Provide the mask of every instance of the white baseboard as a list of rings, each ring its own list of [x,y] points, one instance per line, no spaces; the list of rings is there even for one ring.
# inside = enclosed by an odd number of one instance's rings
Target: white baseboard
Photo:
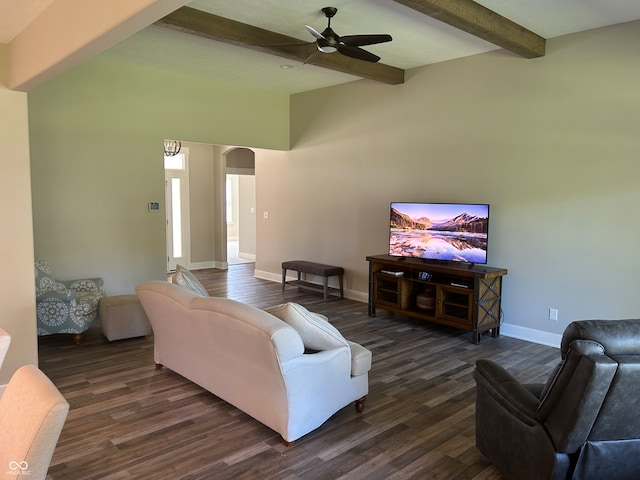
[[[368,293],[365,293],[357,291],[345,290],[345,297],[355,301],[358,301],[364,303],[368,303]]]
[[[559,348],[561,343],[562,335],[542,331],[516,325],[505,323],[500,327],[500,334],[506,336],[524,340],[548,346]]]
[[[197,262],[189,263],[189,264],[187,268],[190,270],[196,270],[214,268],[220,268],[216,266],[216,262],[212,261],[209,261],[205,262]]]
[[[282,278],[281,275],[274,274],[270,272],[261,271],[256,269],[254,269],[254,277],[262,279],[276,282],[281,283]]]

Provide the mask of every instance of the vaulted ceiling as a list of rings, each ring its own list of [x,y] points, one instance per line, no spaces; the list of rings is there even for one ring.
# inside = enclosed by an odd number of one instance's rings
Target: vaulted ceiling
[[[311,32],[313,42],[284,35],[190,7],[182,7],[154,24],[185,33],[278,56],[304,64],[308,62],[337,71],[392,84],[404,83],[404,70],[384,63],[354,60],[352,56],[316,54],[317,48],[315,42],[322,27]],[[464,1],[454,2],[439,0],[394,0],[399,4],[407,6],[420,14],[424,14],[524,57],[531,58],[543,56],[545,52],[545,39],[510,20],[473,1]]]
[[[640,19],[640,1],[631,0],[426,0],[194,0],[109,48],[104,54],[121,61],[232,83],[286,93],[294,93],[362,79],[392,84],[403,83],[407,69],[494,50],[501,50],[523,61],[545,55],[546,39],[598,27]],[[315,50],[315,45],[283,46],[283,43],[312,43],[315,39],[304,26],[308,25],[321,32],[328,23],[320,8],[327,6],[338,7],[330,26],[340,35],[371,34],[385,33],[394,37],[391,42],[362,47],[382,58],[375,64],[334,53],[315,55],[309,63],[304,63]],[[28,2],[0,1],[0,43],[6,43],[43,10],[56,0],[32,0]]]

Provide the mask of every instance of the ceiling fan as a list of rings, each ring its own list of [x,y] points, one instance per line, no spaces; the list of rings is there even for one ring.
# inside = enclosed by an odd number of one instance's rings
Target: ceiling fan
[[[376,62],[380,60],[380,57],[365,50],[359,47],[364,46],[392,41],[391,35],[385,34],[374,34],[356,35],[340,36],[331,29],[331,20],[337,12],[337,8],[333,7],[326,7],[321,9],[328,20],[328,26],[321,32],[306,24],[305,27],[316,39],[317,51],[307,59],[304,63],[308,63],[318,52],[325,53],[332,53],[336,51],[343,55],[370,62]]]

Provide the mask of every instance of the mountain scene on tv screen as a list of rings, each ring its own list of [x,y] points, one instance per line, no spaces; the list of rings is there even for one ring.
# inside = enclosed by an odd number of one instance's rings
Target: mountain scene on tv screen
[[[402,212],[400,207],[392,207],[390,217],[390,236],[389,251],[391,255],[448,261],[458,261],[472,263],[486,263],[488,228],[488,217],[462,211],[452,216],[446,216],[440,211],[429,212],[426,206],[423,212],[413,204],[411,214]]]

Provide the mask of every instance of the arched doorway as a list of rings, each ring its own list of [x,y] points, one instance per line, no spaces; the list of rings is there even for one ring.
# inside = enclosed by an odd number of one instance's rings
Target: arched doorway
[[[225,216],[227,232],[227,265],[256,262],[256,210],[255,187],[255,155],[253,151],[247,148],[235,148],[226,152],[225,207]]]

